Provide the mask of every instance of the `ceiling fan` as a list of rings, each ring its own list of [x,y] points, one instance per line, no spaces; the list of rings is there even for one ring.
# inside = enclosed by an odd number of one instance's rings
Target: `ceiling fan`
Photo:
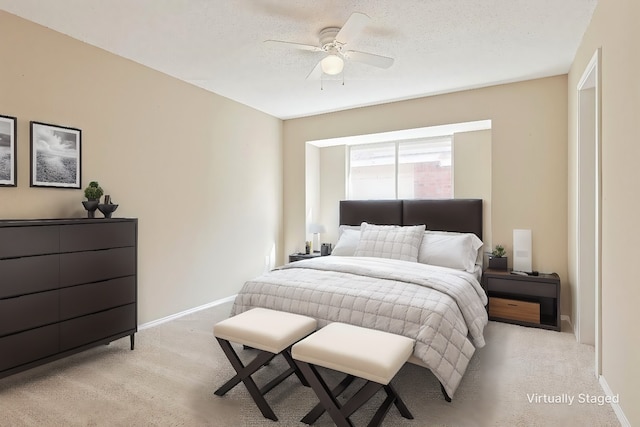
[[[393,58],[370,53],[346,49],[347,45],[357,38],[369,20],[368,15],[354,11],[342,27],[329,27],[322,29],[319,33],[319,46],[278,40],[264,40],[268,43],[273,43],[284,44],[294,48],[315,52],[322,52],[326,55],[316,65],[306,78],[308,79],[313,78],[321,72],[330,75],[338,75],[343,71],[345,60],[357,62],[381,68],[389,68],[394,62]]]

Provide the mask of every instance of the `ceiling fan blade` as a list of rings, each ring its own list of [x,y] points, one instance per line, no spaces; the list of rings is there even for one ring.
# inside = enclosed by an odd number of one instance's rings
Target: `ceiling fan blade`
[[[388,68],[392,66],[394,62],[394,59],[389,57],[364,52],[356,51],[351,51],[345,52],[345,57],[350,60],[370,65],[381,68]]]
[[[320,79],[322,74],[321,61],[318,61],[314,68],[311,71],[308,75],[307,74],[306,80],[315,80]]]
[[[335,40],[342,44],[346,44],[351,41],[355,39],[361,32],[368,22],[370,18],[366,15],[358,12],[353,12],[336,36]]]
[[[274,40],[268,39],[270,40],[265,40],[264,43],[268,43],[271,44],[273,43],[278,44],[289,45],[288,46],[302,50],[304,50],[318,52],[323,50],[320,47],[316,46],[298,43],[278,40]]]

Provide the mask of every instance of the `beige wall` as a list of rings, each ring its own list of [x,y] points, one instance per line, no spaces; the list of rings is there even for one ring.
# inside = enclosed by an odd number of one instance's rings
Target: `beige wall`
[[[492,173],[491,160],[492,156],[491,143],[491,130],[455,133],[453,137],[454,198],[479,198],[483,200],[483,240],[484,244],[483,251],[491,251],[493,247],[492,241],[491,218],[491,204]]]
[[[305,248],[304,241],[311,241],[313,246],[314,236],[310,232],[308,228],[311,223],[320,224],[320,213],[319,209],[320,205],[320,181],[321,177],[320,172],[320,151],[318,147],[308,144],[307,143],[305,157],[305,186],[306,208],[306,236],[297,249],[296,252],[304,251]],[[311,251],[320,250],[320,249],[312,246]]]
[[[83,190],[29,188],[29,120],[81,128],[82,132],[82,187],[96,179],[120,206],[114,215],[139,218],[139,323],[144,323],[235,294],[245,280],[262,272],[274,243],[279,254],[282,234],[282,121],[37,25],[0,11],[0,74],[0,113],[18,117],[18,187],[0,189],[0,218],[46,218],[87,216],[81,205]]]
[[[571,271],[575,268],[575,236],[576,152],[576,128],[577,124],[576,87],[586,67],[597,48],[601,47],[602,99],[602,277],[602,375],[613,392],[620,395],[620,405],[631,425],[640,425],[640,362],[640,342],[636,325],[640,295],[636,270],[638,255],[637,243],[640,238],[637,222],[640,200],[637,196],[637,184],[640,180],[638,161],[640,157],[640,146],[637,141],[640,130],[640,54],[637,43],[640,38],[640,3],[636,0],[599,1],[590,25],[578,50],[568,78],[569,118],[569,170],[570,210],[569,218]]]
[[[339,146],[325,147],[320,149],[321,154],[320,158],[321,172],[320,204],[321,222],[326,228],[326,232],[322,239],[325,242],[335,244],[338,238],[339,212],[335,207],[339,205],[339,201],[346,199],[346,185],[347,175],[346,170],[347,148],[344,144]]]
[[[491,145],[491,183],[492,239],[494,244],[501,243],[511,252],[513,228],[527,228],[533,230],[533,267],[542,272],[555,271],[566,281],[567,273],[567,75],[423,98],[285,121],[284,126],[284,195],[285,253],[293,252],[305,239],[305,197],[304,170],[306,141],[488,119],[492,120]],[[568,312],[568,298],[563,296],[563,312]]]

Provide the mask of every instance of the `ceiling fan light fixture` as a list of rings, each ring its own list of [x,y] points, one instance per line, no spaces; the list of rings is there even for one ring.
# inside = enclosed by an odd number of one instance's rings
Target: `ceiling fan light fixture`
[[[325,57],[321,62],[321,66],[322,70],[325,74],[332,75],[336,75],[341,73],[344,67],[344,60],[339,56],[334,54],[330,54]]]

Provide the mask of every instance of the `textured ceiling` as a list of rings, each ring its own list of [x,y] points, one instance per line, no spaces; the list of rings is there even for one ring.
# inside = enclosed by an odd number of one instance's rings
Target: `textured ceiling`
[[[283,119],[304,116],[350,108],[567,73],[598,0],[208,0],[0,0],[0,8],[83,41]],[[387,70],[352,62],[345,64],[344,78],[323,80],[305,78],[324,54],[263,43],[267,38],[318,45],[318,32],[325,27],[340,26],[356,11],[368,15],[371,20],[360,35],[347,48],[394,57],[396,62]]]

